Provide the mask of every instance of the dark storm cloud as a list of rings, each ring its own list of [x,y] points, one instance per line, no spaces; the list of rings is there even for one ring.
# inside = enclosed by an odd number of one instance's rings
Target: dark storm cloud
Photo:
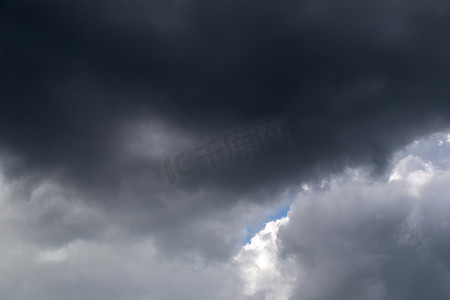
[[[252,190],[269,181],[274,189],[326,171],[336,171],[347,165],[371,163],[381,170],[393,150],[420,135],[448,126],[450,65],[449,54],[449,4],[441,1],[288,1],[281,3],[270,1],[224,1],[218,2],[198,1],[65,1],[5,1],[1,13],[1,75],[0,146],[17,159],[6,168],[12,177],[35,171],[62,174],[73,183],[118,188],[126,176],[151,176],[149,180],[166,181],[161,165],[163,156],[149,159],[124,158],[123,147],[124,140],[123,127],[137,120],[158,120],[192,139],[191,145],[195,146],[223,133],[275,115],[284,115],[290,131],[298,147],[289,152],[274,150],[250,163],[219,172],[214,176],[198,176],[176,186],[184,189],[227,188],[229,193]],[[183,148],[167,148],[167,155],[187,150]]]

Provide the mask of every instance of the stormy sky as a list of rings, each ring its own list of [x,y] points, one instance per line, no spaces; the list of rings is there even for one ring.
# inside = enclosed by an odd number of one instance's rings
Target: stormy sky
[[[450,2],[443,0],[303,0],[299,1],[245,0],[148,0],[108,1],[0,0],[0,298],[9,300],[96,299],[130,300],[203,299],[319,300],[442,299],[450,298],[450,202],[448,186],[450,165]]]

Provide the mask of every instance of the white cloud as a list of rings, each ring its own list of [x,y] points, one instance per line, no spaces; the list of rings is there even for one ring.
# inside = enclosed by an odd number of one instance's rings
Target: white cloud
[[[41,251],[38,255],[37,260],[39,262],[59,262],[67,260],[72,251],[74,246],[73,244],[69,244],[69,245],[56,249],[48,250]]]
[[[310,190],[310,188],[308,184],[302,184],[301,187],[304,191],[306,191]]]
[[[424,185],[435,176],[435,169],[431,162],[425,162],[421,160],[418,156],[408,155],[407,157],[402,159],[398,162],[389,178],[389,182],[395,181],[403,179],[405,184],[408,186],[408,189],[412,195],[416,196],[420,196],[419,192],[421,187]]]
[[[242,278],[245,283],[245,288],[244,293],[248,296],[254,296],[263,297],[268,300],[281,300],[288,299],[294,284],[296,277],[296,270],[292,267],[292,262],[280,259],[277,241],[277,234],[280,227],[285,225],[289,220],[288,216],[281,219],[267,223],[264,229],[258,233],[252,238],[250,243],[242,247],[238,255],[234,258],[240,269]]]

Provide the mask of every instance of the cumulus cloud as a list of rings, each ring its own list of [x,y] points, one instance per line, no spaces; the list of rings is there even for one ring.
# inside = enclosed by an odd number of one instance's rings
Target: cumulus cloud
[[[438,134],[412,144],[398,154],[386,176],[373,177],[367,168],[349,169],[344,173],[327,177],[320,181],[302,185],[287,217],[271,221],[245,245],[239,246],[245,219],[268,208],[241,206],[221,215],[199,214],[199,222],[185,221],[183,231],[175,224],[172,230],[165,225],[162,233],[153,227],[142,234],[112,211],[90,204],[57,185],[49,183],[35,186],[28,198],[16,197],[24,194],[19,183],[10,184],[4,177],[1,181],[1,231],[3,242],[0,247],[1,261],[1,297],[7,299],[105,299],[244,299],[282,300],[287,299],[377,299],[381,298],[420,299],[431,297],[442,300],[449,296],[450,264],[448,235],[450,231],[448,216],[450,209],[447,184],[450,179],[450,171],[445,158],[449,152],[441,152],[441,156],[431,154],[442,150],[436,142],[443,134]],[[231,235],[232,252],[217,259],[212,253],[217,253],[227,235]],[[164,234],[177,239],[169,245],[186,252],[172,251],[162,240]],[[192,244],[203,242],[199,249]]]
[[[389,180],[372,180],[363,170],[347,172],[328,181],[325,189],[301,192],[289,215],[289,222],[280,229],[277,237],[281,247],[280,256],[295,260],[299,273],[294,292],[289,299],[415,299],[432,298],[441,299],[449,297],[450,264],[448,235],[450,231],[448,216],[450,205],[447,182],[450,178],[450,168],[441,169],[415,155],[410,155],[398,161],[393,170]]]
[[[283,259],[280,259],[277,238],[279,228],[287,223],[289,219],[286,217],[266,224],[265,228],[256,234],[247,245],[243,246],[234,259],[237,262],[241,272],[241,277],[246,286],[242,293],[254,299],[286,299],[290,294],[297,276],[297,271],[292,261]]]
[[[0,213],[2,242],[0,246],[0,298],[5,299],[157,299],[199,299],[204,297],[210,299],[239,299],[241,285],[234,267],[226,261],[211,260],[208,256],[208,247],[200,247],[203,251],[194,251],[198,240],[208,243],[210,252],[220,254],[218,234],[225,240],[227,234],[234,234],[224,230],[225,224],[219,219],[214,221],[203,218],[203,225],[208,224],[208,227],[191,226],[184,231],[186,237],[182,238],[180,233],[170,235],[179,241],[173,241],[172,247],[182,248],[185,253],[165,251],[158,233],[136,234],[135,230],[116,219],[115,215],[98,207],[91,207],[81,199],[71,199],[60,187],[51,184],[39,185],[32,192],[29,198],[17,198],[21,190],[17,190],[17,186],[9,185],[1,180]],[[236,232],[239,238],[240,230],[229,223],[227,230]],[[194,245],[186,244],[187,240]]]

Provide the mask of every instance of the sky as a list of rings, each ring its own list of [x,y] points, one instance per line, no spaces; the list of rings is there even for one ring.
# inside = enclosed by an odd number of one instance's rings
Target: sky
[[[0,299],[16,300],[91,299],[133,300],[212,299],[311,300],[446,299],[450,297],[450,202],[448,184],[450,177],[450,3],[446,1],[384,0],[219,1],[193,0],[108,1],[0,0],[0,287]]]

